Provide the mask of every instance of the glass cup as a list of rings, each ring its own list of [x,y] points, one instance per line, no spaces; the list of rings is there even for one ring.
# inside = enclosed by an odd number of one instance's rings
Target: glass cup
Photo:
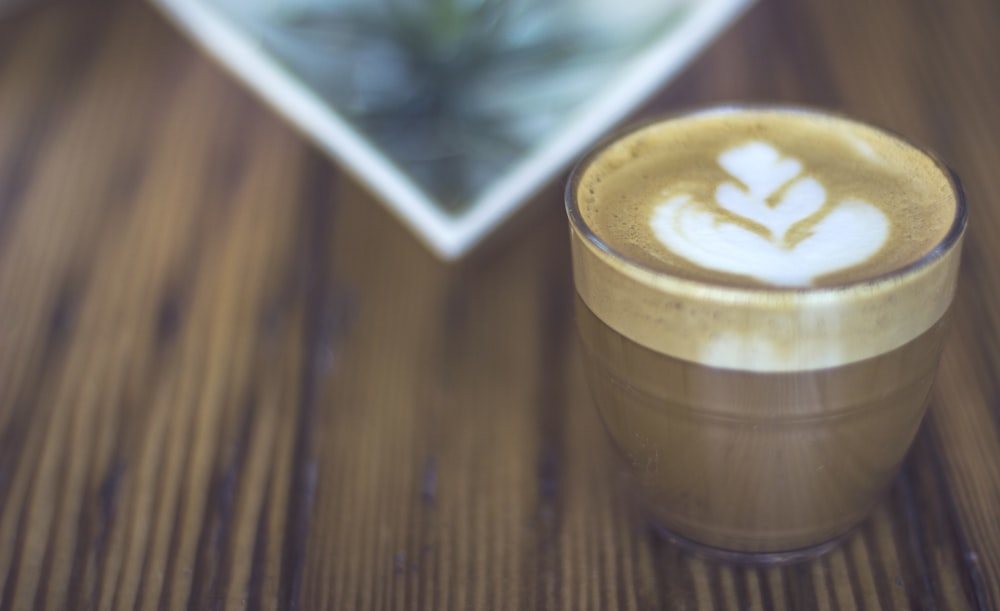
[[[577,322],[588,382],[597,409],[635,492],[656,526],[666,537],[712,556],[749,561],[789,561],[825,551],[865,517],[892,479],[919,429],[945,338],[966,222],[966,206],[958,178],[934,157],[919,152],[939,169],[954,198],[954,216],[943,238],[919,259],[886,273],[829,286],[786,287],[744,286],[676,274],[637,261],[596,233],[581,211],[582,179],[617,144],[662,121],[684,121],[708,112],[737,113],[762,109],[722,108],[670,117],[626,131],[598,147],[575,167],[565,197],[571,232]],[[752,330],[756,341],[791,337],[797,365],[773,369],[732,361],[723,347],[702,361],[687,348],[693,330],[712,336],[714,328],[722,335],[736,327]],[[764,108],[770,112],[822,119],[833,115],[796,108]],[[829,346],[851,339],[851,358],[831,359]],[[591,206],[616,205],[612,202],[591,201]],[[900,146],[914,147],[891,135]]]

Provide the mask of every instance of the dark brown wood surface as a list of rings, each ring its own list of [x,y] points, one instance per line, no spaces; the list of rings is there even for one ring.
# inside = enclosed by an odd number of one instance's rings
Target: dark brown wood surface
[[[440,264],[369,195],[141,2],[55,2],[0,22],[0,609],[820,609],[1000,609],[1000,63],[1000,4],[993,0],[763,0],[651,103],[645,113],[728,100],[795,102],[835,108],[905,133],[948,158],[965,180],[972,215],[953,329],[926,424],[889,495],[865,524],[835,551],[812,562],[777,569],[723,566],[696,559],[658,540],[622,497],[583,378],[573,326],[567,233],[558,183],[502,233],[460,265]]]

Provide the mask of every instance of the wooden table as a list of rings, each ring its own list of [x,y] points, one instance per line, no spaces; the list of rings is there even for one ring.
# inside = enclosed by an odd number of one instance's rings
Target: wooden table
[[[730,99],[796,102],[834,107],[900,131],[939,151],[964,177],[972,213],[954,329],[925,425],[887,500],[841,548],[812,562],[781,568],[720,566],[693,558],[656,538],[621,497],[601,429],[586,392],[572,322],[567,232],[558,184],[540,196],[529,213],[459,266],[437,262],[366,192],[209,61],[144,3],[61,1],[0,23],[0,609],[670,609],[1000,609],[1000,374],[1000,5],[995,0],[940,2],[929,0],[764,0],[652,103],[645,113]]]

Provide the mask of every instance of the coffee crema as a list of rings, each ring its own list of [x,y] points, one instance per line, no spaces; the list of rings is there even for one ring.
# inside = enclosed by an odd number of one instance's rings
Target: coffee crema
[[[965,224],[965,210],[955,212],[961,198],[951,174],[937,160],[895,136],[851,120],[800,109],[743,109],[719,108],[670,119],[636,129],[591,155],[577,170],[570,191],[576,290],[587,307],[610,327],[644,347],[678,358],[714,367],[759,371],[814,370],[859,361],[900,347],[932,327],[944,315],[953,294],[960,248],[953,248]]]

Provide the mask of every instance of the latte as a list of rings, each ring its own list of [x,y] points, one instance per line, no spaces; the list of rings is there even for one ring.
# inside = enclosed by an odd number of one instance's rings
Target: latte
[[[571,225],[578,322],[592,394],[609,434],[656,522],[671,532],[705,545],[744,552],[781,552],[818,545],[847,530],[865,515],[900,463],[920,423],[945,336],[966,219],[960,187],[951,172],[933,158],[889,133],[843,118],[806,110],[720,108],[668,119],[633,130],[596,151],[576,168],[566,199]]]

